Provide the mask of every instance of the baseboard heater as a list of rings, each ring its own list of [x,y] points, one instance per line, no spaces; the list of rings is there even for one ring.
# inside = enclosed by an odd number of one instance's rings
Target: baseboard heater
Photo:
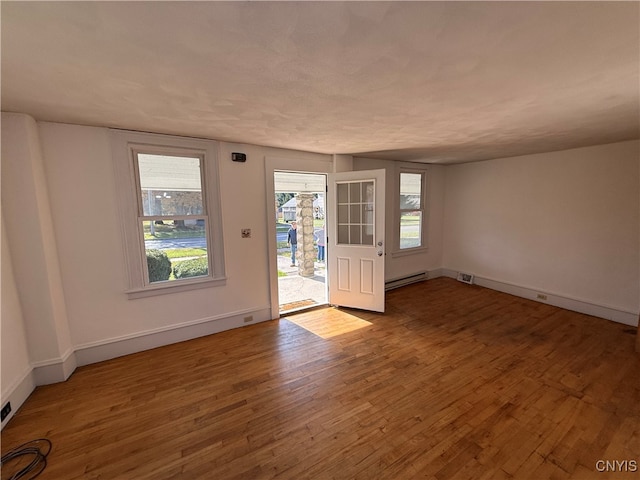
[[[428,279],[428,275],[426,271],[423,272],[396,279],[389,281],[385,283],[385,290],[387,291],[414,283],[420,282]]]

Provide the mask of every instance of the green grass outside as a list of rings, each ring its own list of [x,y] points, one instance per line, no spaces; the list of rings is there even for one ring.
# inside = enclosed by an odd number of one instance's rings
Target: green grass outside
[[[167,249],[163,251],[167,254],[169,259],[189,257],[201,257],[207,255],[207,250],[203,248],[178,248],[174,249]]]
[[[403,232],[400,237],[401,238],[419,238],[419,232]]]
[[[416,224],[420,223],[420,221],[421,217],[417,215],[408,215],[406,214],[401,216],[401,222],[404,224]]]

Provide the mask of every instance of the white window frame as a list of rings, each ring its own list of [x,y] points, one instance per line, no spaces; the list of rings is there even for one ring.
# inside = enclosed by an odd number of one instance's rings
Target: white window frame
[[[427,237],[428,209],[427,193],[428,179],[428,168],[418,168],[400,165],[396,169],[396,179],[395,206],[394,237],[394,248],[392,252],[393,257],[423,253],[428,250]],[[402,173],[421,174],[421,209],[422,214],[421,237],[421,245],[416,247],[400,249],[400,226],[402,215],[400,207],[400,195],[401,175]]]
[[[226,284],[217,153],[218,145],[215,141],[118,130],[111,130],[111,137],[116,183],[116,192],[120,216],[124,251],[125,268],[128,278],[128,287],[125,293],[132,299],[222,285]],[[139,182],[137,166],[137,157],[139,153],[175,156],[197,157],[202,159],[201,170],[202,191],[205,214],[197,218],[206,218],[205,223],[207,241],[208,275],[164,282],[149,283],[143,230],[141,225],[142,213],[140,202]]]

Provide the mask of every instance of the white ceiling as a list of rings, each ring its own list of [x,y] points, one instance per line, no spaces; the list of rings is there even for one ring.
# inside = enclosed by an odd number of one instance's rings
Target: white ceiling
[[[640,2],[92,2],[1,2],[2,49],[2,110],[28,113],[39,120],[115,127],[321,152],[441,163],[480,160],[640,138]]]

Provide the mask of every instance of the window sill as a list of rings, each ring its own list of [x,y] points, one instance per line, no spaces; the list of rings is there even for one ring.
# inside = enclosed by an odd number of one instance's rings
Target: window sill
[[[126,291],[129,300],[135,299],[168,294],[177,293],[198,289],[221,286],[226,284],[226,277],[220,278],[211,278],[188,280],[178,281],[164,282],[160,284],[156,284],[142,288],[131,289]]]
[[[423,254],[427,252],[428,252],[428,247],[417,247],[415,248],[408,249],[402,250],[396,250],[391,252],[391,256],[394,257],[399,257],[417,254]]]

